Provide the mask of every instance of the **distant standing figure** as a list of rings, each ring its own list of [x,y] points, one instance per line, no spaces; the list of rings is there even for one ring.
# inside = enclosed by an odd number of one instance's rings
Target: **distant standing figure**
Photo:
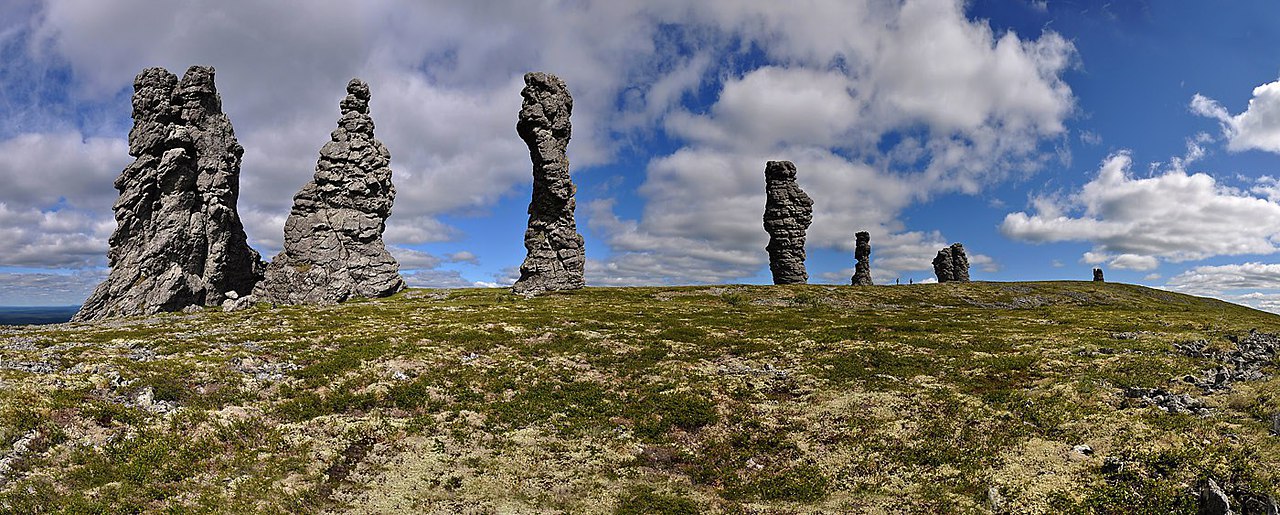
[[[775,284],[802,284],[807,282],[807,273],[805,269],[805,241],[806,231],[812,220],[812,199],[796,184],[796,167],[791,161],[767,161],[765,172],[767,197],[764,215],[764,228],[770,235],[770,240],[766,248],[770,256],[770,266]]]
[[[1102,268],[1093,268],[1093,282],[1104,282],[1104,276]]]

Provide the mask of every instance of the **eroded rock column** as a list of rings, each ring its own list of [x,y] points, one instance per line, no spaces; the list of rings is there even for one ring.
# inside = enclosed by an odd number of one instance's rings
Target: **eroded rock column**
[[[136,160],[125,168],[114,183],[120,195],[113,208],[118,227],[109,240],[110,273],[85,302],[73,320],[86,320],[180,310],[190,306],[219,306],[230,292],[248,293],[261,278],[263,267],[258,253],[249,247],[237,209],[242,149],[222,108],[213,67],[191,66],[180,80],[163,68],[147,68],[135,77],[132,101],[133,127],[129,135],[129,153]]]
[[[374,124],[369,114],[370,91],[368,85],[357,78],[347,84],[347,94],[340,104],[341,116],[329,142],[321,148],[313,179],[297,193],[284,229],[284,248],[267,267],[265,279],[254,292],[259,300],[279,304],[332,304],[359,297],[370,298],[390,295],[404,288],[397,261],[387,250],[382,237],[395,197],[389,151],[374,135]]]
[[[950,246],[940,250],[932,262],[938,282],[970,282],[969,264],[963,244],[955,243]]]
[[[1105,282],[1103,270],[1100,268],[1093,268],[1093,281],[1098,282]]]
[[[871,246],[869,242],[870,236],[868,232],[863,231],[856,233],[855,256],[856,262],[855,271],[851,279],[852,285],[859,285],[864,286],[873,285],[870,268],[870,262]]]
[[[802,284],[807,282],[807,273],[805,267],[805,237],[807,229],[812,221],[812,200],[796,183],[796,166],[791,161],[768,161],[765,168],[766,190],[766,203],[764,215],[764,227],[771,237],[766,248],[770,256],[770,267],[775,284]]]
[[[533,174],[533,190],[524,242],[528,254],[520,268],[521,276],[512,288],[515,293],[536,294],[548,291],[578,289],[584,286],[585,255],[582,235],[577,232],[574,216],[576,187],[571,181],[566,150],[571,134],[572,99],[563,81],[553,75],[537,72],[524,75],[526,85],[522,92],[523,102],[516,128],[520,136],[529,148]]]

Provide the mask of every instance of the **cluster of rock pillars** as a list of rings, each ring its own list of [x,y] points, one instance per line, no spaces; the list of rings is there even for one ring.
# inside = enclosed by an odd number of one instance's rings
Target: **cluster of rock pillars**
[[[275,305],[339,303],[351,298],[387,296],[406,288],[397,263],[381,239],[395,199],[389,151],[375,136],[369,109],[370,88],[358,78],[348,83],[335,130],[320,150],[313,178],[296,193],[284,230],[283,250],[267,263],[249,246],[237,209],[241,158],[244,151],[222,109],[212,67],[193,66],[180,78],[162,68],[146,68],[134,79],[129,154],[135,158],[114,182],[120,196],[113,208],[118,227],[109,239],[110,274],[92,293],[74,319],[79,321],[217,306],[233,311],[261,301]],[[546,73],[527,73],[516,130],[529,149],[533,172],[533,190],[524,242],[527,253],[512,291],[528,295],[584,287],[584,241],[574,222],[576,188],[570,178],[566,148],[571,135],[572,99],[562,79]],[[767,249],[775,284],[807,283],[804,242],[812,217],[813,200],[798,187],[794,163],[770,160],[765,166],[766,203],[763,222],[770,239]],[[968,262],[963,245],[956,243],[939,251],[933,263],[938,282],[969,281]],[[856,233],[854,285],[871,285],[869,232]],[[1094,280],[1102,281],[1101,270],[1094,270]]]

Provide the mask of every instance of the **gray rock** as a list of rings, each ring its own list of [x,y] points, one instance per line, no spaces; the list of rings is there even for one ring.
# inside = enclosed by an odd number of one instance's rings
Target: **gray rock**
[[[572,99],[563,81],[553,75],[538,72],[525,74],[525,85],[522,91],[523,102],[516,127],[518,133],[529,149],[533,172],[533,190],[524,242],[528,254],[520,268],[520,277],[512,288],[515,293],[531,295],[549,291],[578,289],[584,286],[585,253],[582,236],[577,232],[574,216],[576,187],[571,181],[566,150],[571,134]]]
[[[1093,268],[1093,281],[1098,282],[1104,282],[1104,276],[1102,268]]]
[[[1200,490],[1199,496],[1198,513],[1201,515],[1231,515],[1235,513],[1230,507],[1230,502],[1228,497],[1213,479],[1206,479]]]
[[[796,183],[796,166],[791,161],[768,161],[765,168],[766,190],[766,204],[763,218],[764,227],[771,237],[766,249],[770,256],[770,267],[775,284],[802,284],[807,282],[807,273],[805,267],[805,243],[806,231],[812,221],[812,200]]]
[[[223,303],[222,308],[224,312],[231,312],[244,310],[252,307],[257,301],[257,297],[253,294],[235,299],[228,299]]]
[[[870,234],[865,231],[856,233],[855,260],[856,258],[855,272],[851,279],[852,285],[863,285],[861,286],[873,285],[870,269],[870,262],[871,246],[869,242]]]
[[[114,182],[120,195],[113,208],[118,226],[110,238],[108,255],[111,270],[106,280],[96,288],[73,319],[77,321],[185,310],[190,306],[220,306],[226,290],[250,291],[261,278],[263,267],[258,253],[250,248],[236,209],[242,148],[237,141],[214,84],[214,68],[193,65],[180,80],[164,68],[149,68],[136,75],[132,100],[134,124],[129,136],[129,152],[135,159]]]
[[[988,509],[993,513],[1003,513],[1005,510],[1005,499],[1001,494],[998,487],[994,485],[990,485],[987,490]]]
[[[1272,417],[1271,426],[1271,430],[1272,434],[1280,436],[1280,412],[1276,412]]]
[[[932,262],[938,282],[970,282],[969,264],[963,244],[955,243],[950,246],[940,250]]]
[[[362,80],[352,79],[347,86],[347,94],[340,104],[341,116],[330,140],[321,148],[313,179],[297,193],[284,229],[284,248],[268,265],[265,278],[252,293],[262,301],[280,305],[303,304],[334,304],[353,298],[370,298],[390,295],[405,288],[397,262],[387,250],[382,237],[395,197],[389,151],[374,135],[374,122],[369,115],[370,89]]]

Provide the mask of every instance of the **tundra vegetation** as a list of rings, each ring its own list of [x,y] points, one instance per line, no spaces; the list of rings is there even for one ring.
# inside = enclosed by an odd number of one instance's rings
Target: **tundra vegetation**
[[[591,288],[526,298],[504,289],[408,290],[389,297],[329,305],[163,314],[90,323],[0,328],[0,510],[8,512],[344,512],[737,513],[1010,511],[1020,513],[1194,512],[1198,483],[1210,477],[1236,498],[1277,495],[1280,439],[1270,433],[1280,400],[1274,362],[1264,365],[1265,376],[1207,394],[1192,382],[1253,330],[1280,334],[1280,317],[1231,304],[1135,286],[1088,281],[859,287],[814,285]],[[1127,395],[1138,388],[1190,396],[1203,406],[1193,414]]]

